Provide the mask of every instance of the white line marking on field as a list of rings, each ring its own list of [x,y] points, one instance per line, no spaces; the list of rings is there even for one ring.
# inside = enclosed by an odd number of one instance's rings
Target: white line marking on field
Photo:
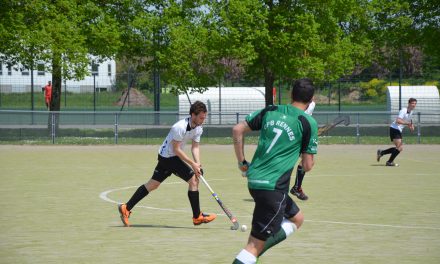
[[[343,225],[350,225],[365,226],[385,228],[413,229],[428,230],[440,230],[440,227],[418,226],[389,225],[387,224],[370,224],[366,223],[346,222],[331,221],[313,220],[305,220],[305,222],[318,223],[332,224]],[[137,186],[128,186],[130,187],[125,187],[108,190],[100,193],[99,197],[103,200],[112,203],[116,204],[120,204],[120,202],[115,201],[109,198],[108,199],[108,194],[117,191],[130,189],[139,187]],[[154,210],[173,212],[190,212],[191,210],[164,208],[160,208],[148,206],[138,205],[136,207]],[[237,215],[238,218],[252,218],[252,215]],[[168,183],[162,183],[165,184],[180,184],[184,182],[170,182]],[[225,179],[212,179],[209,181],[221,181]],[[216,215],[225,216],[225,214],[220,213]]]
[[[406,160],[414,162],[424,163],[433,164],[440,164],[440,162],[438,162],[431,160],[419,160],[408,158],[402,158],[402,160]]]
[[[416,229],[435,230],[440,230],[440,227],[434,227],[414,226],[407,226],[397,225],[377,224],[369,224],[363,223],[347,222],[329,221],[309,220],[305,220],[306,222],[321,223],[333,224],[350,225],[366,226],[379,227],[388,227],[392,228],[409,229]]]
[[[322,174],[316,173],[314,174],[310,173],[310,176],[308,173],[307,176],[312,178],[321,177],[351,177],[376,176],[381,176],[379,177],[386,176],[396,176],[400,177],[405,176],[436,176],[435,174],[427,173],[417,173],[405,175],[405,174],[394,175],[387,173],[380,174],[374,173],[363,173],[349,174],[343,175],[345,174]]]

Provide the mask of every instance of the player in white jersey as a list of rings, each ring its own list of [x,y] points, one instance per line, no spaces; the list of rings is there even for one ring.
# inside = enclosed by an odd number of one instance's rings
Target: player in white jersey
[[[408,126],[411,132],[414,131],[414,125],[412,121],[413,110],[415,109],[417,102],[416,98],[411,98],[408,100],[408,104],[407,108],[402,108],[399,112],[398,116],[390,126],[390,138],[396,147],[392,147],[385,150],[377,149],[377,161],[379,162],[381,157],[388,154],[391,154],[390,159],[386,162],[386,166],[398,166],[398,164],[394,163],[394,160],[401,151],[403,151],[402,132],[405,126]]]
[[[151,192],[159,187],[162,182],[172,174],[174,174],[188,183],[188,196],[193,214],[193,224],[198,225],[211,222],[216,218],[215,214],[208,215],[201,212],[200,207],[198,186],[199,182],[198,176],[201,176],[201,167],[199,146],[200,138],[203,132],[202,124],[206,118],[207,112],[206,106],[203,102],[197,101],[190,106],[190,116],[175,123],[158,151],[158,162],[155,168],[153,175],[149,181],[138,188],[127,203],[118,205],[118,208],[122,222],[126,226],[130,226],[128,219],[134,206]],[[191,151],[193,158],[192,160],[183,150],[185,143],[190,140],[192,141]]]
[[[302,188],[302,184],[305,174],[302,164],[299,164],[297,167],[296,174],[295,183],[293,187],[291,188],[290,193],[296,196],[298,199],[302,200],[306,200],[309,198],[308,197],[304,192]],[[316,105],[314,101],[312,101],[304,112],[309,115],[312,115]]]

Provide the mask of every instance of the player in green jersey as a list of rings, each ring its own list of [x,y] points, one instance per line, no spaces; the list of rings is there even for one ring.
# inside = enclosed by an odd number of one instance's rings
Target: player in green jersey
[[[294,201],[288,195],[291,173],[301,154],[303,170],[307,171],[311,170],[314,164],[314,156],[317,152],[318,137],[317,132],[318,127],[316,121],[304,111],[311,102],[314,94],[314,87],[311,79],[300,79],[294,83],[291,94],[292,102],[287,105],[272,105],[248,115],[245,120],[234,126],[233,131],[234,148],[239,168],[248,179],[248,189],[255,202],[251,232],[246,246],[236,257],[233,263],[256,263],[257,258],[268,249],[282,241],[300,227],[304,220],[304,216]],[[244,136],[247,132],[260,130],[258,146],[250,164],[246,161],[244,153]]]

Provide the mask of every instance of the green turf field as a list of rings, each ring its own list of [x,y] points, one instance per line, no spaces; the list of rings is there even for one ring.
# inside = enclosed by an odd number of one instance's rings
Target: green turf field
[[[228,217],[221,215],[212,223],[196,227],[192,226],[190,206],[187,197],[187,185],[174,176],[134,208],[131,218],[132,228],[122,227],[115,203],[126,201],[140,184],[148,180],[156,164],[157,146],[22,146],[0,145],[0,198],[2,211],[0,215],[0,263],[231,263],[247,240],[248,232],[231,231]],[[361,145],[322,145],[319,150],[314,170],[306,175],[303,187],[311,199],[297,202],[305,214],[305,222],[300,231],[269,251],[260,259],[261,263],[440,263],[440,145],[407,145],[397,160],[399,167],[386,167],[375,161],[376,148],[387,146]],[[253,206],[244,181],[236,167],[232,146],[203,145],[201,150],[206,178],[223,201],[238,216],[240,223],[250,225]],[[221,210],[202,183],[200,189],[202,211],[221,214]],[[249,160],[254,147],[250,145],[248,155]]]

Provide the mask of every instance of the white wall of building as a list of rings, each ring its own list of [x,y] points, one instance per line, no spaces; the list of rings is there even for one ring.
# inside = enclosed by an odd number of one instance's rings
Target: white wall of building
[[[99,64],[96,76],[91,75],[87,76],[82,80],[77,81],[73,80],[63,80],[62,85],[62,91],[77,93],[88,92],[93,92],[94,84],[98,91],[111,90],[112,85],[115,83],[116,75],[116,64],[114,60],[106,60]],[[0,63],[0,92],[5,93],[16,93],[31,92],[31,74],[30,70],[20,69],[20,66],[14,65],[10,67],[4,63]],[[47,71],[40,71],[35,68],[33,72],[34,86],[34,92],[41,92],[41,88],[45,86],[48,81],[52,81],[52,74],[46,70]],[[92,66],[90,64],[90,70],[92,70]]]
[[[409,98],[413,98],[417,99],[417,105],[414,111],[415,113],[419,112],[423,114],[420,121],[423,122],[439,122],[440,105],[440,101],[439,92],[436,86],[401,86],[401,107],[407,107]],[[393,113],[390,118],[391,118],[392,122],[396,117],[394,113],[399,113],[399,86],[387,86],[387,110]],[[417,119],[416,115],[413,119]]]
[[[248,114],[265,107],[265,87],[210,87],[205,92],[188,94],[188,95],[192,104],[197,100],[201,101],[207,105],[208,111],[208,116],[205,124],[233,124],[237,123],[237,113],[244,113]],[[185,94],[179,96],[179,115],[189,115],[190,104],[187,95]],[[244,120],[244,116],[239,116],[239,121]]]

